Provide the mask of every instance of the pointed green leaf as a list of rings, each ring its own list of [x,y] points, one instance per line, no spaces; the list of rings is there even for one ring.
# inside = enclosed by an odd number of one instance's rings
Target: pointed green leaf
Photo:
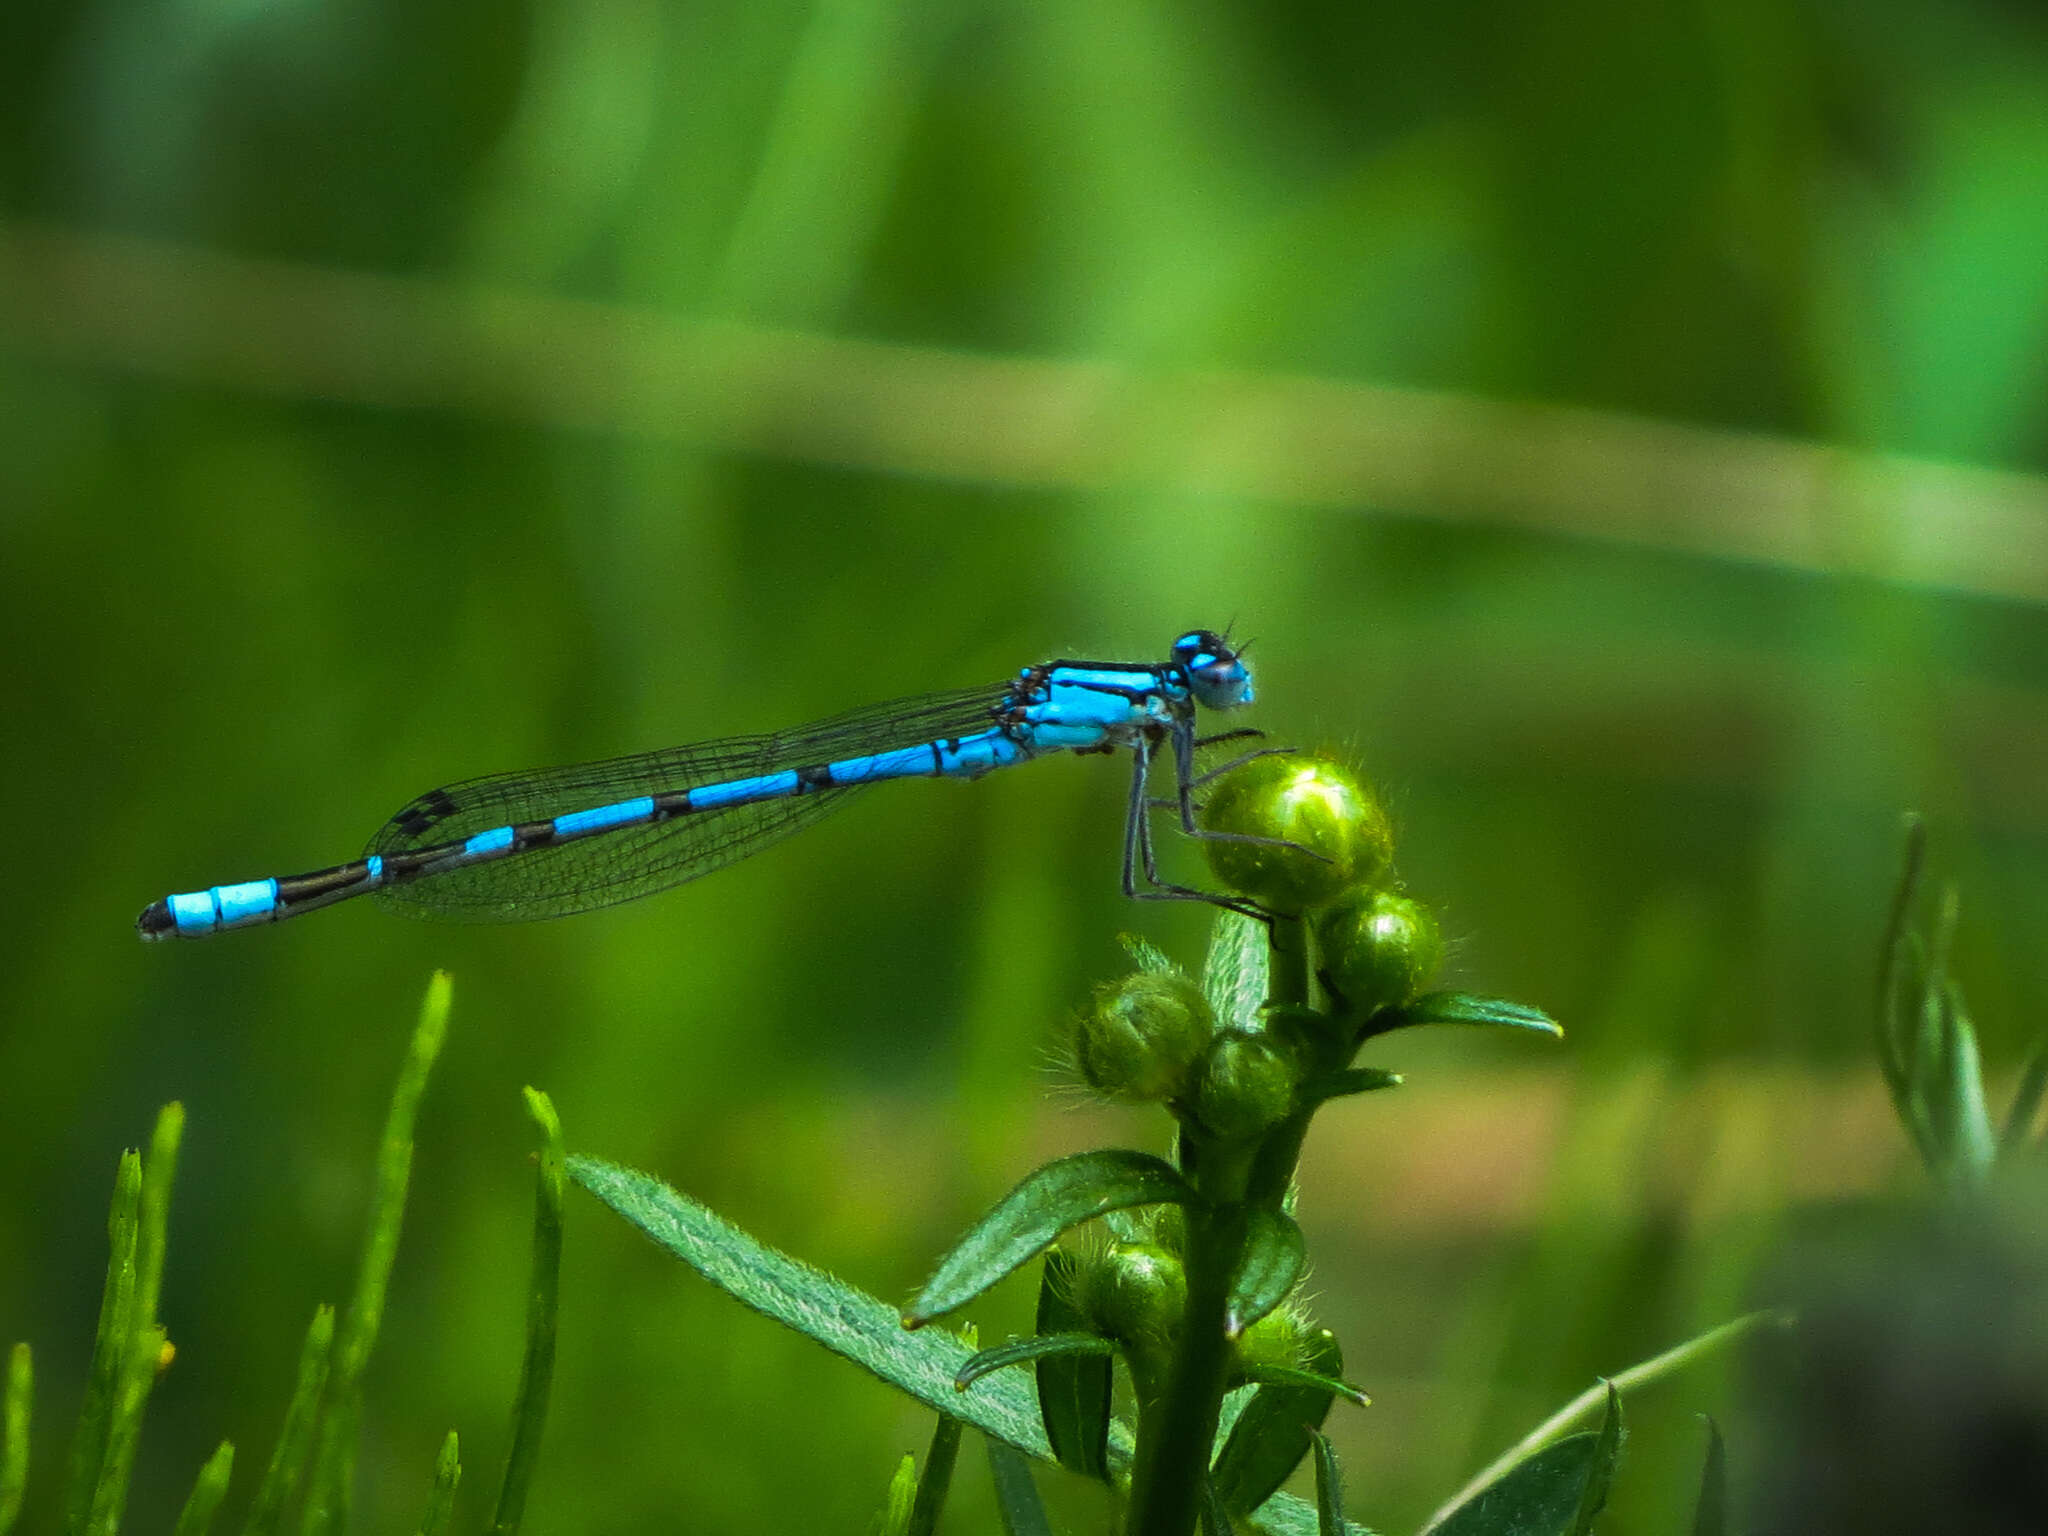
[[[1363,1033],[1367,1038],[1401,1028],[1435,1024],[1485,1025],[1525,1029],[1561,1038],[1564,1032],[1559,1024],[1538,1008],[1503,1000],[1449,990],[1425,994],[1400,1007],[1383,1010],[1368,1022]]]
[[[101,1302],[93,1357],[72,1448],[62,1528],[68,1533],[82,1532],[86,1528],[105,1456],[118,1378],[135,1326],[132,1315],[138,1216],[142,1183],[142,1162],[139,1152],[130,1149],[120,1156],[108,1224],[110,1253]]]
[[[1953,981],[1946,982],[1943,1015],[1944,1078],[1948,1101],[1942,1117],[1949,1129],[1949,1168],[1967,1181],[1978,1181],[1988,1174],[1996,1158],[1996,1141],[1983,1088],[1981,1062],[1974,1029],[1966,1012],[1960,990]]]
[[[2044,1096],[2048,1091],[2048,1035],[2044,1035],[2035,1045],[2023,1068],[2001,1132],[2000,1151],[2009,1152],[2024,1144],[2030,1136]]]
[[[451,1520],[454,1499],[461,1475],[457,1432],[450,1430],[437,1456],[435,1474],[428,1504],[419,1527],[419,1536],[443,1536]]]
[[[908,1536],[918,1485],[915,1456],[905,1453],[900,1460],[887,1488],[884,1505],[871,1528],[875,1536]]]
[[[1427,1536],[1561,1536],[1571,1528],[1595,1460],[1599,1433],[1588,1431],[1566,1437],[1522,1461],[1460,1505],[1446,1517],[1426,1528]]]
[[[989,1435],[985,1440],[999,1516],[1006,1536],[1052,1536],[1050,1523],[1027,1460],[1016,1447],[1001,1439]]]
[[[1624,1434],[1623,1415],[1620,1397],[1612,1382],[1607,1382],[1605,1411],[1596,1439],[1592,1457],[1567,1536],[1590,1536],[1595,1521],[1606,1505]]]
[[[1707,1417],[1709,1438],[1692,1536],[1726,1536],[1726,1491],[1725,1454],[1722,1436],[1714,1419]]]
[[[1319,1536],[1344,1536],[1346,1523],[1342,1511],[1341,1484],[1333,1449],[1327,1437],[1315,1429],[1311,1434],[1315,1455],[1318,1523]]]
[[[229,1485],[234,1457],[233,1444],[224,1441],[202,1467],[174,1528],[174,1536],[207,1536],[213,1519]],[[4,1530],[4,1522],[0,1522],[0,1530]]]
[[[1305,1261],[1305,1243],[1299,1227],[1291,1217],[1277,1210],[1259,1207],[1249,1213],[1243,1254],[1233,1279],[1226,1307],[1225,1331],[1233,1339],[1277,1307],[1298,1283]]]
[[[1349,1095],[1401,1086],[1404,1081],[1402,1074],[1382,1069],[1362,1066],[1348,1068],[1325,1075],[1305,1085],[1305,1096],[1314,1101],[1323,1101]]]
[[[1113,1364],[1111,1358],[1076,1355],[1049,1355],[1035,1365],[1036,1386],[1042,1421],[1054,1455],[1063,1466],[1089,1477],[1107,1479],[1108,1473],[1107,1449],[1113,1386]],[[1056,1247],[1045,1254],[1035,1324],[1040,1336],[1084,1333],[1084,1322],[1071,1297],[1076,1260]]]
[[[494,1536],[514,1536],[521,1523],[545,1424],[555,1358],[565,1182],[562,1131],[557,1114],[548,1095],[529,1086],[523,1090],[528,1110],[541,1133],[532,1246],[527,1297],[526,1342],[513,1410],[513,1434],[491,1529]]]
[[[999,1202],[942,1261],[905,1317],[906,1326],[920,1326],[969,1302],[1051,1245],[1067,1229],[1115,1209],[1196,1199],[1193,1191],[1170,1165],[1150,1154],[1116,1148],[1074,1154],[1037,1169]]]
[[[1087,1355],[1107,1357],[1114,1353],[1115,1345],[1108,1339],[1086,1332],[1070,1332],[1018,1339],[980,1352],[964,1363],[955,1377],[955,1387],[963,1391],[986,1374],[1007,1366],[1063,1355]]]
[[[1316,1372],[1277,1364],[1264,1364],[1249,1368],[1246,1378],[1254,1383],[1308,1388],[1345,1399],[1360,1407],[1371,1406],[1371,1398],[1362,1388],[1350,1382]]]
[[[1921,877],[1925,848],[1924,826],[1917,815],[1906,816],[1906,850],[1900,880],[1894,892],[1880,956],[1877,1034],[1879,1062],[1896,1106],[1905,1107],[1909,1081],[1908,1013],[1917,1006],[1917,997],[1909,1007],[1908,995],[1914,991],[1908,979],[1915,948],[1908,922]]]
[[[903,1536],[934,1536],[949,1489],[964,1425],[961,1420],[949,1414],[939,1414],[937,1419],[923,1471],[916,1481],[915,1495]]]
[[[321,1397],[329,1374],[334,1318],[333,1308],[324,1304],[317,1306],[303,1343],[295,1385],[276,1444],[244,1527],[245,1536],[270,1536],[279,1526],[285,1509],[298,1489],[311,1445]]]
[[[452,977],[438,970],[430,977],[387,1112],[379,1148],[371,1207],[352,1297],[338,1324],[326,1404],[321,1417],[300,1520],[300,1536],[323,1536],[348,1529],[363,1375],[376,1340],[402,1228],[413,1155],[413,1136],[419,1107],[443,1042],[452,1005]]]
[[[1239,1415],[1214,1462],[1210,1479],[1223,1506],[1234,1513],[1248,1513],[1262,1506],[1289,1477],[1310,1449],[1310,1436],[1327,1415],[1335,1393],[1327,1387],[1293,1382],[1277,1382],[1260,1386]],[[1320,1378],[1339,1379],[1343,1370],[1341,1350],[1334,1335],[1325,1328],[1308,1340],[1304,1367]]]
[[[19,1514],[27,1477],[33,1382],[32,1352],[27,1342],[17,1342],[10,1352],[3,1401],[0,1405],[0,1536],[7,1536]]]
[[[907,1334],[897,1308],[758,1241],[702,1206],[649,1176],[573,1153],[566,1162],[570,1177],[668,1251],[747,1306],[819,1342],[939,1412],[951,1414],[1036,1456],[1051,1456],[1029,1385],[1010,1372],[989,1378],[965,1395],[952,1385],[959,1367],[977,1351],[943,1328]]]

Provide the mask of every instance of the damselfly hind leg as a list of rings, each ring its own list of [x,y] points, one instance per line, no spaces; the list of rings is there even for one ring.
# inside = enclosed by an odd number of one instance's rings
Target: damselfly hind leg
[[[1122,894],[1134,900],[1197,901],[1229,910],[1270,925],[1272,919],[1269,913],[1246,899],[1186,887],[1163,880],[1158,873],[1149,820],[1150,802],[1146,793],[1151,751],[1150,741],[1141,735],[1135,744],[1131,792],[1128,806],[1122,860]],[[1136,877],[1141,866],[1149,888],[1140,888]]]

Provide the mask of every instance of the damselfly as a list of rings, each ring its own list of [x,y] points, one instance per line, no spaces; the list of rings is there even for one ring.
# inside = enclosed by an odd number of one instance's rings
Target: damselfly
[[[772,735],[740,737],[561,768],[487,776],[436,789],[411,802],[384,826],[361,859],[312,873],[218,886],[155,901],[137,919],[142,938],[192,937],[273,922],[367,893],[414,914],[477,921],[515,921],[568,914],[635,899],[726,867],[816,820],[856,789],[888,778],[972,778],[1055,752],[1134,753],[1122,853],[1122,888],[1131,898],[1201,900],[1263,916],[1247,903],[1160,880],[1149,822],[1148,772],[1155,753],[1170,757],[1180,828],[1196,838],[1266,841],[1197,828],[1192,798],[1196,747],[1260,734],[1246,729],[1198,740],[1196,709],[1229,710],[1252,702],[1252,680],[1240,653],[1213,631],[1193,630],[1173,641],[1170,660],[1152,665],[1061,660],[1024,668],[1009,684],[892,702]]]

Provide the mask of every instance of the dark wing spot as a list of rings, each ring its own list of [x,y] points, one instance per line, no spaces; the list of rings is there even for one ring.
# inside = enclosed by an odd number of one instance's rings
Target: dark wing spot
[[[415,840],[455,816],[460,808],[444,789],[438,788],[423,795],[407,806],[393,818],[393,823],[402,836]]]

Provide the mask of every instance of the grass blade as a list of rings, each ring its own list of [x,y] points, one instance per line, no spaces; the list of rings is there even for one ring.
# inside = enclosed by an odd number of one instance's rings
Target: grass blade
[[[412,1135],[419,1104],[444,1037],[452,996],[452,983],[446,972],[436,972],[430,981],[389,1108],[378,1158],[376,1186],[355,1291],[338,1330],[326,1410],[322,1417],[301,1526],[302,1536],[326,1536],[346,1528],[352,1483],[362,1375],[380,1326],[383,1306],[403,1220],[413,1149]]]
[[[1605,1409],[1575,1511],[1565,1536],[1590,1536],[1594,1523],[1606,1504],[1624,1435],[1623,1412],[1619,1395],[1611,1382],[1607,1382]]]
[[[184,1122],[183,1106],[173,1101],[160,1110],[143,1167],[136,1216],[133,1287],[128,1306],[128,1331],[106,1429],[105,1450],[92,1494],[86,1530],[94,1536],[112,1536],[123,1516],[146,1404],[158,1376],[170,1362],[172,1352],[155,1316],[168,1237],[168,1216]]]
[[[280,1528],[285,1509],[300,1487],[330,1370],[334,1332],[334,1309],[327,1304],[317,1306],[304,1340],[293,1391],[277,1442],[245,1524],[245,1536],[271,1536]]]
[[[108,1224],[110,1251],[96,1334],[94,1353],[73,1445],[62,1529],[70,1536],[85,1531],[106,1451],[110,1416],[122,1365],[133,1330],[132,1308],[135,1280],[135,1255],[142,1172],[140,1153],[130,1149],[120,1156]]]
[[[2035,1045],[2024,1066],[2000,1135],[2000,1153],[2009,1153],[2024,1144],[2030,1136],[2044,1096],[2048,1091],[2048,1035],[2044,1035]]]
[[[26,1487],[33,1384],[32,1352],[27,1342],[19,1342],[10,1351],[3,1403],[0,1407],[0,1536],[7,1536],[19,1514]]]
[[[233,1444],[224,1441],[201,1468],[174,1529],[174,1536],[207,1536],[213,1519],[229,1485],[234,1457]]]
[[[461,1475],[457,1432],[450,1430],[436,1459],[435,1475],[428,1503],[419,1527],[419,1536],[443,1536],[451,1521],[454,1499]]]
[[[1707,1420],[1709,1438],[1692,1536],[1726,1536],[1726,1488],[1725,1451],[1722,1436],[1715,1422],[1710,1416]]]
[[[1346,1524],[1342,1510],[1341,1483],[1333,1449],[1329,1440],[1320,1430],[1311,1430],[1315,1458],[1318,1526],[1319,1536],[1344,1536]]]
[[[513,1435],[492,1527],[495,1536],[512,1536],[520,1526],[544,1428],[550,1392],[556,1345],[565,1176],[562,1134],[558,1117],[548,1095],[530,1087],[524,1089],[528,1108],[543,1137],[539,1158],[529,1290],[526,1345],[513,1413]]]

